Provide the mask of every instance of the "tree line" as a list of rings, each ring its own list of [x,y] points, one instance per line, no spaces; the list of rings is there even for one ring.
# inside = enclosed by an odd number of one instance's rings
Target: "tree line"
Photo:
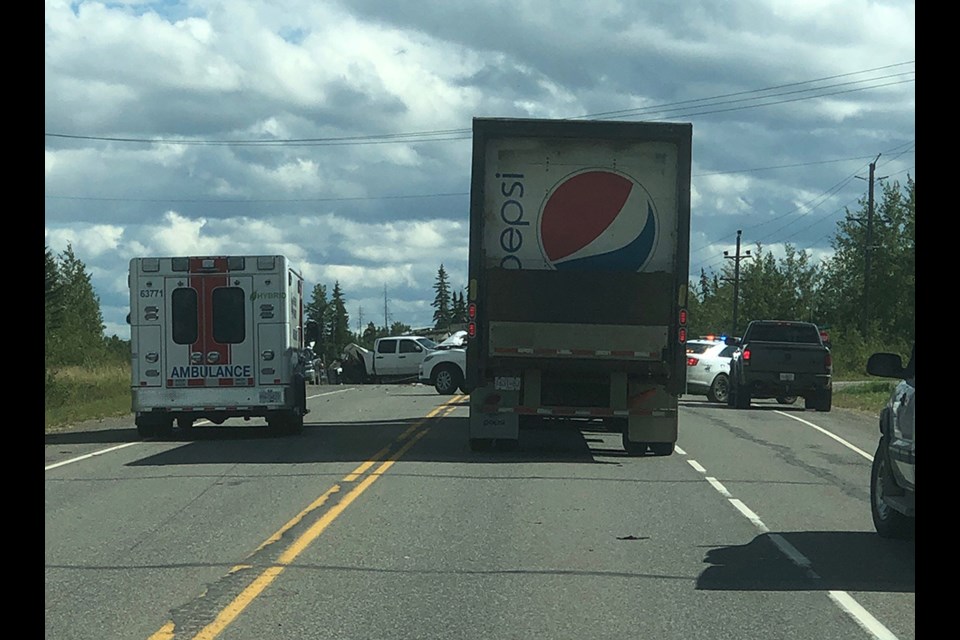
[[[872,214],[867,197],[859,199],[857,211],[847,209],[831,240],[832,256],[817,263],[811,263],[809,254],[787,243],[783,257],[777,259],[758,242],[750,258],[740,261],[739,286],[735,288],[736,264],[728,264],[718,273],[701,271],[699,281],[691,283],[689,302],[690,331],[692,335],[715,334],[739,335],[751,319],[804,320],[814,322],[830,335],[835,367],[841,370],[863,372],[867,356],[874,351],[884,350],[909,355],[915,332],[915,181],[908,176],[905,187],[895,181],[883,183]],[[737,326],[733,326],[734,289],[739,288]]]
[[[787,319],[812,321],[830,333],[836,369],[862,372],[867,355],[873,351],[884,350],[908,354],[915,335],[915,181],[908,176],[905,187],[895,182],[884,182],[871,217],[867,198],[861,198],[854,213],[847,209],[831,240],[833,256],[813,264],[808,253],[787,243],[783,257],[777,259],[758,242],[748,259],[741,260],[738,280],[735,284],[735,265],[727,264],[718,272],[702,270],[698,280],[689,282],[689,335],[721,334],[738,335],[751,319]],[[85,267],[70,245],[57,256],[45,245],[45,370],[62,366],[89,366],[118,361],[129,362],[130,341],[105,335],[100,303]],[[344,346],[352,342],[370,348],[377,337],[410,333],[411,327],[398,321],[385,328],[370,322],[358,333],[351,332],[344,291],[338,280],[329,291],[325,284],[315,284],[305,307],[307,342],[315,342],[315,352],[328,363],[338,359]],[[467,322],[464,289],[454,290],[441,263],[433,287],[434,331],[457,329]],[[737,327],[733,326],[734,289],[738,289]]]
[[[371,350],[376,339],[382,337],[408,334],[413,330],[410,326],[398,321],[392,323],[389,327],[377,326],[372,320],[357,334],[349,330],[349,316],[344,303],[344,295],[339,280],[335,282],[328,301],[327,296],[327,286],[323,284],[314,285],[309,302],[305,303],[306,328],[305,335],[308,343],[314,343],[314,352],[327,363],[339,359],[344,347],[353,342]],[[434,309],[432,330],[439,332],[447,331],[465,325],[468,318],[464,290],[456,291],[452,289],[445,267],[441,262],[433,286],[435,295],[431,304]]]

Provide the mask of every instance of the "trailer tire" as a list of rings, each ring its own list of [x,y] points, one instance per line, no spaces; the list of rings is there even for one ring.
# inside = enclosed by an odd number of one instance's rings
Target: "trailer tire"
[[[645,455],[646,452],[649,445],[645,442],[638,442],[629,440],[627,434],[623,432],[622,437],[622,445],[627,455],[632,457]]]
[[[658,442],[656,443],[651,443],[648,445],[652,454],[656,456],[669,456],[674,453],[675,443],[669,442]]]
[[[471,451],[478,452],[485,452],[490,450],[493,445],[493,439],[489,438],[469,438],[469,444]]]
[[[179,428],[185,430],[189,429],[193,426],[194,420],[191,418],[185,416],[181,416],[176,419],[178,429]]]

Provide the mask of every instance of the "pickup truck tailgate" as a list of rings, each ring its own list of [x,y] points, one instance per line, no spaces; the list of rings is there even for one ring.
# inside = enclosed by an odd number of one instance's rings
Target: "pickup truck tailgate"
[[[826,355],[824,348],[819,345],[800,344],[784,342],[753,342],[747,347],[751,352],[749,358],[743,362],[753,371],[788,371],[798,374],[810,373],[815,374],[827,372]]]

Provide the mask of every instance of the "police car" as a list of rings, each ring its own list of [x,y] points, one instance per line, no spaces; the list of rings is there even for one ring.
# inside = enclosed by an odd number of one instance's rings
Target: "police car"
[[[726,343],[722,336],[707,335],[697,339],[688,340],[686,348],[687,382],[687,395],[705,395],[711,403],[725,403],[727,399],[729,383],[730,359],[737,347]]]

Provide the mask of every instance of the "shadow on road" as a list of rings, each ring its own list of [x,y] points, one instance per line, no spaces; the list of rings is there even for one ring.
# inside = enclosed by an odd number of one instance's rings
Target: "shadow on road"
[[[812,531],[808,532],[786,532],[758,535],[749,544],[716,548],[707,552],[704,562],[711,564],[700,576],[697,582],[697,589],[726,591],[761,590],[766,591],[811,590],[873,591],[915,593],[915,540],[899,541],[885,539],[872,532]],[[774,541],[774,536],[791,546],[810,562],[812,574],[789,559]]]
[[[419,418],[340,422],[311,420],[308,414],[303,433],[296,435],[278,436],[261,424],[200,425],[185,429],[176,428],[168,442],[178,446],[132,461],[131,465],[258,464],[301,464],[335,462],[365,462],[380,454],[378,460],[386,460],[399,454],[401,460],[461,463],[569,462],[573,463],[619,465],[626,456],[621,446],[619,434],[572,424],[532,425],[521,429],[519,445],[512,449],[495,448],[489,452],[470,450],[467,417]],[[140,440],[132,424],[129,429],[104,429],[46,435],[45,444],[63,445],[100,444],[107,445]],[[412,438],[418,438],[412,446],[405,448]],[[651,460],[659,459],[648,453]]]

